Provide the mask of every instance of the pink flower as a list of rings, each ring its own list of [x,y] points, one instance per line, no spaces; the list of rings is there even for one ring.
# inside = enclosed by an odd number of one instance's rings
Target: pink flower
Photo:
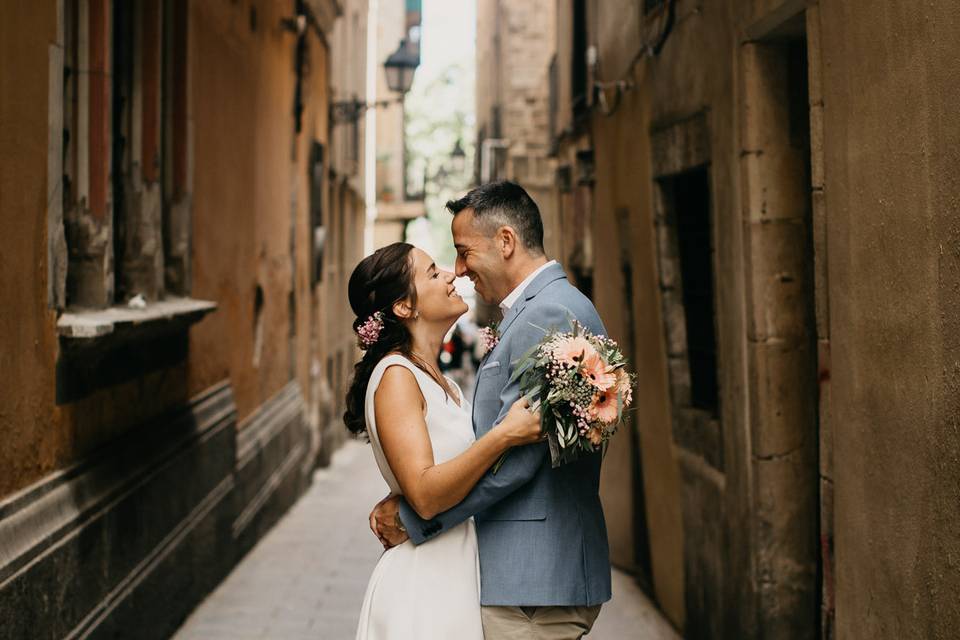
[[[589,411],[591,418],[607,424],[612,423],[617,420],[618,415],[617,404],[617,395],[616,391],[611,392],[601,391],[594,395]]]
[[[599,354],[594,351],[584,357],[581,368],[582,375],[589,380],[592,385],[601,391],[605,391],[611,388],[616,381],[615,373],[608,367]]]
[[[360,349],[366,350],[378,341],[380,333],[384,326],[382,311],[377,311],[365,320],[356,330],[358,336]]]
[[[485,355],[494,349],[499,342],[500,337],[498,332],[496,326],[488,326],[480,329],[478,333],[483,347],[483,352],[481,356]]]
[[[580,360],[584,359],[591,354],[595,355],[596,351],[587,339],[581,336],[573,338],[567,338],[560,341],[554,346],[554,357],[562,362],[576,366]]]

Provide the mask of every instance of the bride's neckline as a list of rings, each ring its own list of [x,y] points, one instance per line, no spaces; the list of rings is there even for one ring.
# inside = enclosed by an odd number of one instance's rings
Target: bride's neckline
[[[443,391],[444,395],[452,398],[454,403],[458,408],[463,409],[463,393],[458,384],[447,376],[443,376],[448,383],[452,383],[456,390],[456,397],[451,393],[452,389],[448,391],[442,384],[431,375],[424,371],[411,359],[402,353],[396,352],[391,352],[387,356],[396,356],[404,359],[412,365],[419,371],[425,375],[439,388]]]

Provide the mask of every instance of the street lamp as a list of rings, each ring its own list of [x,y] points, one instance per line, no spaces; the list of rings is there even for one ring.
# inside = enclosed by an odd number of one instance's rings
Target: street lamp
[[[457,174],[462,174],[465,168],[466,159],[466,155],[461,143],[461,139],[458,139],[452,152],[451,153],[452,170]]]
[[[388,86],[391,91],[403,94],[409,91],[412,85],[414,73],[420,62],[419,57],[410,50],[405,39],[402,39],[397,50],[388,57],[384,64]]]
[[[403,101],[405,93],[409,91],[413,81],[414,73],[420,62],[418,54],[413,53],[405,40],[401,40],[398,49],[388,57],[384,64],[389,89],[399,95],[394,97],[370,103],[362,102],[355,97],[350,100],[333,102],[330,106],[332,124],[351,123],[357,122],[364,112],[369,109],[389,106]]]

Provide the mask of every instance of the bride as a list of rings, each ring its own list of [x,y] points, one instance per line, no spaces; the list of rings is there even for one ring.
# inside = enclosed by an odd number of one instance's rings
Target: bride
[[[353,434],[368,434],[376,461],[392,494],[402,494],[421,517],[427,520],[457,504],[508,448],[537,441],[540,437],[539,413],[531,412],[523,399],[516,401],[503,421],[475,442],[470,407],[456,383],[439,373],[437,359],[444,335],[468,307],[453,287],[454,274],[440,270],[426,253],[405,243],[390,244],[360,262],[349,280],[349,301],[357,318],[353,324],[365,353],[355,367],[354,377],[347,395],[346,426]],[[372,573],[363,603],[356,638],[360,640],[483,639],[480,612],[478,551],[472,518],[418,547],[409,541],[385,551]]]

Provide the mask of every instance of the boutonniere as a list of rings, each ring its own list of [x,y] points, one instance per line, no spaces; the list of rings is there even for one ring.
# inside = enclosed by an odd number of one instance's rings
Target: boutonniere
[[[481,341],[482,349],[481,357],[485,356],[493,350],[497,345],[499,343],[500,337],[497,324],[495,323],[488,326],[482,327],[479,331],[479,337]]]

